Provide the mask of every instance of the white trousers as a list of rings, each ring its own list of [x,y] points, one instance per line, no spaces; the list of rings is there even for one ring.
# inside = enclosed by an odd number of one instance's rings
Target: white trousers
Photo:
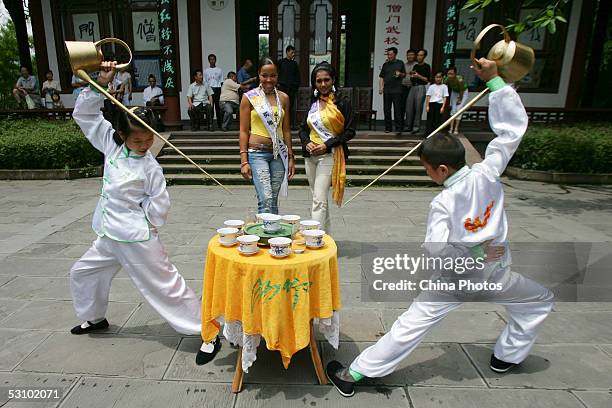
[[[415,299],[407,311],[400,315],[390,330],[375,344],[364,350],[351,364],[351,369],[367,377],[383,377],[393,372],[398,366],[418,345],[429,331],[451,311],[461,306],[462,302],[457,300],[444,302],[444,293],[438,292],[424,296],[425,291]],[[520,363],[527,357],[545,320],[553,306],[553,293],[538,283],[509,270],[502,291],[496,293],[490,292],[489,299],[481,299],[504,305],[509,315],[508,323],[499,337],[494,349],[495,356],[500,360],[511,363]],[[420,301],[422,298],[442,300],[440,302]],[[456,292],[452,297],[456,299]]]
[[[70,273],[70,283],[74,307],[78,318],[83,321],[90,321],[104,318],[107,310],[111,281],[121,268],[125,270],[134,285],[156,312],[160,314],[177,332],[185,334],[201,334],[201,302],[192,289],[188,287],[185,281],[176,268],[170,261],[157,233],[152,232],[149,241],[134,243],[124,243],[112,240],[106,237],[98,237],[91,247],[73,266]]]
[[[312,219],[320,222],[322,229],[329,233],[331,226],[331,221],[329,211],[329,204],[328,200],[331,184],[332,173],[334,161],[333,154],[330,152],[323,155],[305,157],[305,167],[306,173],[313,198],[311,212]]]

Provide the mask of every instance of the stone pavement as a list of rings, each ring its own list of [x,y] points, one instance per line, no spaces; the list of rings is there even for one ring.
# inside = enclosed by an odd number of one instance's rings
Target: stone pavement
[[[0,406],[21,407],[57,406],[68,407],[336,407],[494,407],[609,408],[612,404],[612,303],[557,303],[530,357],[515,371],[504,376],[492,373],[486,366],[492,347],[507,319],[503,308],[490,304],[467,304],[447,317],[393,375],[361,385],[352,399],[343,399],[331,386],[318,386],[307,350],[300,351],[285,372],[276,353],[260,348],[257,362],[245,377],[244,391],[236,396],[230,390],[236,353],[226,342],[214,362],[200,368],[194,363],[199,337],[177,335],[143,301],[122,272],[113,282],[108,317],[112,327],[105,335],[71,336],[68,331],[77,322],[72,308],[67,276],[70,266],[87,249],[94,237],[90,223],[101,181],[97,179],[67,181],[0,182],[0,386],[64,387],[61,402],[6,402],[6,388],[1,388]],[[361,243],[386,240],[418,242],[423,236],[429,202],[439,189],[371,189],[345,209],[333,209],[333,236],[338,241],[343,310],[341,314],[341,345],[338,351],[321,342],[324,362],[334,358],[348,364],[357,352],[378,339],[408,305],[361,302]],[[612,187],[566,187],[505,179],[511,241],[612,241]],[[195,186],[173,186],[169,188],[173,205],[167,226],[162,229],[161,236],[174,262],[193,289],[201,293],[205,245],[225,218],[243,218],[256,203],[252,187],[234,188],[236,195],[230,197],[218,188]],[[311,194],[304,188],[295,188],[281,204],[281,212],[306,215]],[[349,188],[346,197],[357,191]]]

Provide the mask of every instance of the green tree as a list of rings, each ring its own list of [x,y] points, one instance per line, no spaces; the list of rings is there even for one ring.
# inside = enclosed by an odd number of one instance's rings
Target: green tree
[[[537,12],[526,16],[523,20],[519,21],[508,19],[507,29],[518,34],[526,30],[534,28],[545,28],[553,35],[556,31],[556,27],[557,23],[568,23],[564,16],[565,8],[568,4],[570,0],[549,0],[545,1],[537,0],[504,0],[503,6],[509,8],[516,7],[517,9],[524,8],[539,8]],[[473,11],[485,8],[493,4],[499,4],[501,7],[501,0],[466,0],[463,9]]]
[[[0,64],[0,106],[12,105],[14,101],[12,94],[12,90],[19,75],[20,62],[17,44],[15,29],[13,22],[9,20],[6,25],[0,27],[0,61],[3,61]]]

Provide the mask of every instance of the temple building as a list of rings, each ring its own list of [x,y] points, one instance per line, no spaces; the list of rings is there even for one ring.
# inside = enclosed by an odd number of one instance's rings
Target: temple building
[[[215,54],[224,76],[230,71],[237,71],[248,58],[256,64],[260,57],[268,55],[275,59],[281,58],[287,45],[295,46],[303,86],[309,86],[309,72],[316,63],[326,59],[338,69],[340,87],[372,87],[372,105],[382,119],[382,98],[378,91],[378,75],[389,47],[398,47],[400,59],[404,59],[408,48],[425,48],[429,53],[426,60],[435,71],[454,64],[474,90],[481,86],[470,71],[470,52],[476,35],[487,25],[493,23],[507,24],[509,18],[518,19],[533,11],[529,9],[515,10],[512,15],[500,7],[488,7],[476,13],[461,11],[456,1],[448,0],[106,0],[29,0],[29,12],[33,28],[36,59],[39,74],[51,69],[62,83],[64,105],[73,106],[70,83],[72,74],[63,41],[97,41],[111,36],[124,40],[133,51],[131,70],[134,83],[134,104],[142,104],[142,92],[151,73],[156,76],[166,95],[166,119],[187,119],[186,93],[194,70],[208,67],[207,54]],[[582,19],[589,0],[572,0],[566,10],[567,24],[557,24],[557,33],[551,34],[542,28],[521,33],[517,40],[535,49],[536,62],[532,70],[518,85],[526,107],[577,108],[584,83],[585,62],[592,22]],[[119,46],[109,45],[102,48],[105,55],[124,61],[128,54]]]

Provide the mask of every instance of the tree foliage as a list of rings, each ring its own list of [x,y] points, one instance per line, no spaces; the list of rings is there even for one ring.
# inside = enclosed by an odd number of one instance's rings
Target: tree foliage
[[[4,106],[11,103],[13,99],[12,94],[12,90],[16,82],[19,75],[20,62],[14,23],[10,19],[6,25],[0,27],[0,105]]]
[[[513,1],[504,0],[504,6],[510,5],[519,8],[535,8],[540,7],[536,13],[530,14],[519,21],[508,19],[507,29],[518,34],[533,28],[545,28],[552,34],[556,33],[557,23],[568,23],[564,16],[565,12],[565,8],[568,4],[570,0],[548,0],[544,2],[536,0],[511,0]],[[467,0],[463,7],[464,10],[475,11],[485,8],[493,4],[501,3],[501,0]]]

